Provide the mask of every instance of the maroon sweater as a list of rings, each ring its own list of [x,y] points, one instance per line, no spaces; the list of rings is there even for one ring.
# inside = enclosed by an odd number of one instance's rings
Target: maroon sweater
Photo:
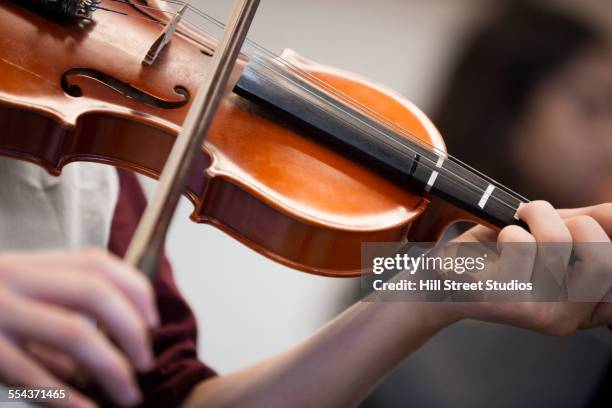
[[[195,316],[175,285],[169,260],[163,255],[159,271],[153,283],[162,324],[152,332],[154,352],[156,357],[156,367],[148,374],[140,376],[139,380],[144,397],[143,407],[171,407],[178,406],[196,384],[215,375],[215,372],[197,359],[197,330]],[[146,199],[136,176],[130,172],[119,170],[120,191],[112,225],[109,243],[109,250],[118,256],[123,257],[140,218],[146,206]]]

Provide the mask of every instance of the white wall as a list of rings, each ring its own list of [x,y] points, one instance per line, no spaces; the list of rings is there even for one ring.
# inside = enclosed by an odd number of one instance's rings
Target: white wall
[[[168,251],[174,265],[178,284],[196,312],[200,330],[199,348],[203,359],[222,373],[237,369],[271,355],[305,338],[342,309],[356,294],[356,281],[316,277],[296,272],[266,259],[211,227],[192,223],[188,218],[192,206],[183,199],[168,238]],[[358,72],[394,88],[422,106],[430,105],[433,86],[444,72],[449,57],[466,25],[484,1],[430,0],[380,0],[376,1],[322,0],[305,1],[289,0],[262,0],[251,34],[252,38],[277,53],[288,47],[316,61]],[[192,4],[225,21],[231,2],[226,0],[191,0]],[[147,185],[149,192],[155,183],[148,181]]]

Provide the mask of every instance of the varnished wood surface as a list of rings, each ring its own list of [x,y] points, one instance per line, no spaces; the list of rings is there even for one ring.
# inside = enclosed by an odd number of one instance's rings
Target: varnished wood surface
[[[0,151],[4,154],[39,163],[55,174],[70,161],[87,160],[128,168],[153,177],[158,176],[189,107],[164,109],[127,98],[99,81],[85,77],[72,78],[83,90],[83,97],[68,96],[59,84],[63,73],[76,67],[99,70],[163,100],[181,99],[173,90],[180,85],[193,95],[202,79],[201,70],[211,60],[205,49],[179,33],[152,67],[141,65],[142,59],[162,28],[159,24],[109,13],[96,12],[96,23],[84,28],[51,22],[7,0],[0,2],[0,116]],[[361,242],[405,241],[412,221],[427,209],[428,201],[311,138],[298,126],[286,123],[235,95],[229,94],[220,108],[189,184],[188,196],[195,205],[193,220],[215,225],[266,256],[300,270],[334,276],[349,276],[359,273]],[[441,149],[445,147],[440,136],[428,119],[412,104],[400,95],[356,75],[309,61],[288,50],[285,58]],[[116,7],[132,13],[128,6],[117,3]],[[236,70],[235,81],[244,65],[244,61]]]

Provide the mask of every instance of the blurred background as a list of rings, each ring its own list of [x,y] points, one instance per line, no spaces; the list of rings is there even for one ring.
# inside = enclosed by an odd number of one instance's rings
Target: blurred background
[[[524,185],[527,196],[554,200],[561,205],[582,205],[612,197],[612,127],[612,66],[597,42],[570,21],[537,16],[525,21],[520,17],[506,27],[499,15],[513,1],[475,0],[262,0],[250,37],[277,54],[288,47],[315,61],[362,74],[403,94],[427,112],[447,135],[450,153],[463,158],[510,184]],[[254,363],[302,340],[357,299],[357,282],[304,275],[274,263],[213,228],[188,221],[192,206],[184,199],[170,232],[167,249],[174,265],[177,282],[196,313],[200,329],[199,346],[201,359],[223,374]],[[391,407],[400,406],[582,406],[593,396],[606,373],[612,342],[609,333],[587,332],[565,339],[552,339],[492,325],[468,322],[449,328],[402,365],[374,393],[363,406]],[[610,0],[552,1],[539,1],[543,10],[560,10],[592,27],[612,28],[612,4]],[[558,161],[568,157],[569,174],[562,180],[541,169],[522,166],[522,161],[536,161],[545,156]],[[231,0],[191,0],[191,4],[224,22],[232,4]],[[487,124],[478,140],[471,117]],[[497,164],[503,162],[525,169],[524,174]],[[154,188],[154,182],[144,181],[149,192]],[[494,140],[493,147],[485,147],[483,140]],[[549,26],[558,31],[546,37]],[[533,174],[543,174],[542,180],[535,180]],[[538,43],[539,34],[549,39]],[[552,146],[570,147],[569,152]],[[589,145],[586,150],[574,146]]]

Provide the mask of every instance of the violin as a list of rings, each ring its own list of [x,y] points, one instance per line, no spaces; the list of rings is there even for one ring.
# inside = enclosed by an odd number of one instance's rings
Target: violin
[[[437,240],[447,226],[458,219],[473,220],[497,228],[521,223],[516,216],[517,208],[528,200],[447,154],[443,138],[426,115],[402,95],[361,76],[309,60],[288,49],[278,57],[257,46],[255,52],[242,52],[231,76],[230,84],[195,160],[184,195],[194,204],[193,221],[215,226],[265,256],[299,270],[327,276],[354,276],[361,273],[361,243],[370,242],[408,243]],[[56,176],[70,162],[85,161],[107,164],[158,178],[216,48],[216,38],[180,18],[183,11],[170,10],[165,2],[154,0],[0,0],[0,154],[38,164]],[[186,5],[194,13],[206,17],[201,11]]]

